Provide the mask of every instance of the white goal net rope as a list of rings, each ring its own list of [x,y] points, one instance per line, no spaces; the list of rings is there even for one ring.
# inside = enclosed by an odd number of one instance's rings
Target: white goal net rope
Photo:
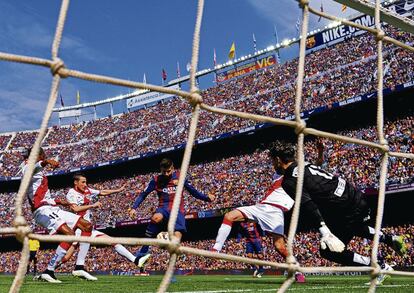
[[[198,60],[200,33],[204,4],[204,0],[199,0],[193,42],[190,75],[190,88],[189,92],[83,72],[66,68],[64,63],[58,56],[61,39],[70,0],[62,0],[62,4],[51,51],[51,60],[0,52],[0,60],[24,63],[49,67],[53,76],[49,98],[39,132],[29,157],[27,170],[23,177],[16,197],[15,216],[12,227],[0,228],[0,234],[15,233],[17,239],[23,243],[21,258],[10,292],[19,292],[24,279],[29,259],[29,238],[47,242],[88,242],[94,244],[154,245],[167,250],[170,254],[169,265],[157,291],[166,292],[171,281],[178,255],[185,253],[226,260],[266,266],[287,270],[288,276],[278,292],[285,292],[294,281],[294,273],[338,272],[345,271],[370,273],[372,280],[368,292],[374,292],[376,288],[375,276],[381,273],[404,276],[414,276],[414,273],[398,271],[382,271],[377,260],[379,237],[384,208],[385,186],[388,158],[392,156],[401,158],[414,159],[414,154],[391,152],[384,136],[383,123],[383,81],[382,46],[385,41],[414,52],[414,48],[385,35],[380,22],[380,1],[376,0],[375,11],[375,28],[371,28],[326,14],[310,7],[308,0],[299,0],[299,5],[302,10],[302,22],[299,59],[295,101],[295,121],[290,121],[210,106],[204,103],[197,87],[195,78]],[[192,105],[192,116],[173,207],[168,224],[168,232],[171,240],[114,237],[108,238],[93,238],[81,236],[51,235],[33,234],[23,215],[22,204],[28,189],[41,143],[45,135],[56,99],[61,79],[71,77],[86,80],[177,95],[187,100]],[[285,263],[272,262],[231,255],[182,246],[177,238],[173,234],[181,199],[185,176],[188,169],[196,133],[199,115],[201,109],[219,114],[232,116],[256,121],[288,126],[294,129],[298,137],[297,148],[297,158],[299,170],[294,208],[287,241],[289,255]],[[296,261],[293,255],[293,241],[298,222],[304,171],[304,138],[306,134],[347,142],[374,148],[382,152],[378,202],[378,207],[372,253],[372,267],[302,267]],[[305,122],[300,119],[301,102],[304,77],[304,65],[309,12],[369,32],[375,36],[377,44],[377,77],[378,81],[377,96],[377,130],[379,142],[372,142],[322,131],[306,127]]]

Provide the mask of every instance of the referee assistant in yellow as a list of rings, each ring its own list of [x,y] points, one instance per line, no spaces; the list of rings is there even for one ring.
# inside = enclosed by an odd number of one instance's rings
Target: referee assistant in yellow
[[[33,273],[35,277],[37,273],[37,261],[36,254],[40,247],[40,244],[38,240],[33,239],[29,239],[29,244],[30,256],[28,265],[27,269],[27,273],[31,272],[30,271],[30,265],[33,260]]]

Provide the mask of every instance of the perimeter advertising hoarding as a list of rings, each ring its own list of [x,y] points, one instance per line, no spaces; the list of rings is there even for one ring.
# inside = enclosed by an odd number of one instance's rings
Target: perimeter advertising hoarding
[[[148,93],[139,95],[135,97],[128,99],[127,100],[127,109],[135,107],[140,106],[141,106],[155,102],[170,98],[176,96],[172,94],[166,94],[158,92],[150,92]],[[167,88],[171,89],[178,90],[180,90],[179,85],[174,85]]]
[[[59,113],[59,118],[77,117],[81,116],[81,110],[79,109],[75,110],[73,110],[61,111]]]
[[[276,57],[273,55],[269,56],[267,56],[248,63],[240,66],[236,66],[233,69],[217,73],[217,82],[223,82],[230,79],[246,74],[250,72],[265,68],[273,65],[276,64]]]

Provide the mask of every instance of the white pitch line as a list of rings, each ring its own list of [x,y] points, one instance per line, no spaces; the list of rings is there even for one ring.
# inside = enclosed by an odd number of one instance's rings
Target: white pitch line
[[[176,291],[170,292],[169,290],[169,293],[174,293],[178,292],[183,293],[220,293],[243,292],[263,292],[274,291],[278,288],[273,288],[271,289],[247,289],[225,290],[221,290],[199,291]],[[305,287],[289,288],[289,291],[310,290],[316,290],[337,289],[349,288],[354,289],[362,289],[370,287],[367,285],[360,285],[358,286],[325,286],[309,287]],[[379,288],[390,288],[409,287],[413,287],[414,285],[406,284],[402,285],[381,285],[376,287]]]

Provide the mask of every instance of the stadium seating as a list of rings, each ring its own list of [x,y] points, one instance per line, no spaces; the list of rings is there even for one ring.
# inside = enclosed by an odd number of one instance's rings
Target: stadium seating
[[[180,99],[174,99],[154,106],[129,113],[68,126],[51,127],[43,144],[50,154],[58,158],[61,164],[60,169],[65,170],[135,155],[173,146],[185,142],[186,138],[190,111],[188,104]],[[303,109],[308,110],[327,105],[376,90],[376,79],[375,74],[376,62],[372,36],[365,34],[314,52],[307,55],[305,69],[306,77],[304,91]],[[293,113],[293,101],[297,64],[297,58],[281,65],[238,78],[205,90],[202,94],[206,103],[231,109],[283,118]],[[414,80],[413,54],[386,44],[384,51],[384,87],[389,88]],[[231,117],[224,117],[202,111],[197,138],[205,138],[254,125],[254,122]],[[37,131],[31,132],[18,132],[12,140],[8,148],[0,159],[0,176],[15,176],[19,174],[19,167],[22,161],[19,149],[31,145],[34,141]],[[386,27],[387,33],[402,42],[413,42],[412,35],[396,31],[390,27]],[[11,135],[2,135],[0,139],[0,147],[4,150],[10,139]],[[116,136],[117,144],[111,138]],[[330,60],[330,62],[321,62],[321,60]],[[363,71],[370,74],[358,74]]]
[[[197,200],[190,196],[186,196],[184,207],[187,212],[216,209],[251,204],[259,200],[264,194],[273,173],[265,152],[257,151],[253,153],[230,157],[224,159],[191,166],[188,173],[192,182],[201,192],[217,194],[216,202],[208,203]],[[326,150],[325,157],[328,170],[335,174],[342,174],[359,188],[376,187],[380,154],[374,150],[356,145],[324,140]],[[95,223],[102,225],[111,225],[119,221],[130,220],[127,210],[132,204],[135,198],[144,188],[154,174],[150,173],[145,175],[132,175],[128,178],[121,178],[102,181],[91,186],[97,189],[108,189],[126,185],[126,191],[109,197],[102,197],[103,208],[98,213],[94,213]],[[414,152],[413,127],[414,116],[410,116],[403,119],[388,121],[385,125],[386,133],[391,149],[409,152]],[[412,183],[414,176],[414,165],[407,159],[398,159],[392,158],[389,163],[387,183]],[[14,193],[0,194],[0,226],[10,225],[13,216],[10,212],[14,204]],[[361,129],[342,131],[341,134],[375,141],[377,136],[374,126]],[[157,204],[157,198],[155,194],[148,197],[139,208],[138,213],[139,218],[149,218]],[[308,140],[305,146],[308,161],[315,162],[317,154],[315,140]],[[57,197],[63,197],[69,188],[51,191]],[[25,205],[26,214],[30,215],[29,206]]]

